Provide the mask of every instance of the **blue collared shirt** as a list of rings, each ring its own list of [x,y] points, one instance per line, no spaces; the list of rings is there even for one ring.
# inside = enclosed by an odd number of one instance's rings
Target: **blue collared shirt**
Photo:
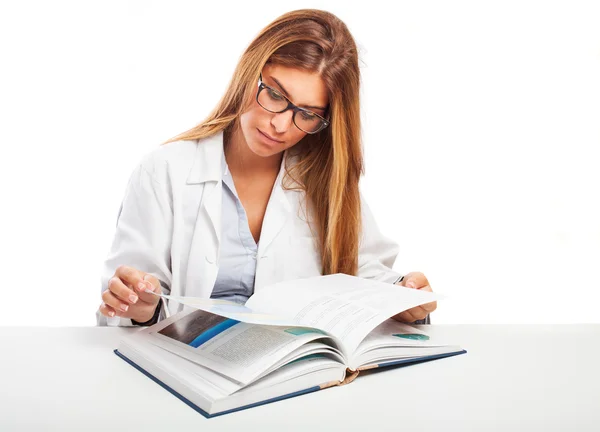
[[[219,260],[219,269],[211,297],[244,304],[253,293],[257,259],[258,244],[254,239],[249,228],[247,215],[238,195],[224,156],[221,163],[224,168],[222,195],[222,231]]]

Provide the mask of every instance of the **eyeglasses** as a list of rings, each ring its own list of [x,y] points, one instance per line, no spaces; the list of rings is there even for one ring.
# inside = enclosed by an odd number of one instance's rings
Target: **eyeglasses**
[[[259,105],[266,110],[273,113],[282,113],[290,109],[293,109],[293,122],[297,128],[306,133],[311,134],[316,134],[325,128],[329,125],[329,121],[317,114],[309,110],[299,107],[294,104],[286,97],[278,91],[267,85],[262,80],[262,75],[258,82],[258,89],[256,99]]]

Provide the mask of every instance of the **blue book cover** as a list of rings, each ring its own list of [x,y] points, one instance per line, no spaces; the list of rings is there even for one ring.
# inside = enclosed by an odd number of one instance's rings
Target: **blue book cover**
[[[207,418],[210,418],[250,408],[309,393],[332,386],[332,384],[327,385],[315,386],[299,391],[233,409],[212,414],[206,412],[188,399],[161,381],[125,356],[117,350],[114,350],[115,354],[148,377],[202,415]],[[406,366],[446,357],[449,357],[466,353],[465,349],[460,351],[455,352],[409,359],[404,359],[386,362],[364,368],[349,374],[342,384],[349,383],[363,370],[392,367]]]

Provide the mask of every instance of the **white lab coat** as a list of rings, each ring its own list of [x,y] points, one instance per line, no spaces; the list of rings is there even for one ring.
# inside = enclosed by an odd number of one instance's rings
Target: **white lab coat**
[[[127,265],[158,277],[165,293],[177,296],[210,297],[218,272],[221,225],[223,133],[219,133],[202,140],[178,141],[164,145],[147,154],[131,175],[118,215],[115,237],[101,273],[101,291],[106,290],[108,282],[119,265]],[[254,291],[258,292],[265,286],[286,280],[320,275],[320,258],[314,238],[305,219],[304,208],[301,204],[303,192],[282,189],[283,168],[281,169],[273,189],[264,217],[258,249]],[[380,233],[366,203],[362,199],[363,234],[359,249],[358,276],[392,283],[401,276],[392,269],[399,247]],[[131,320],[117,317],[107,318],[97,312],[98,325],[132,325]],[[171,302],[162,306],[161,317],[181,311],[181,305]]]

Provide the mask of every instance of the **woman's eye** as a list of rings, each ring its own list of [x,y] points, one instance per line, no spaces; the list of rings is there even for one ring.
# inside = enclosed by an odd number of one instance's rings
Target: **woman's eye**
[[[312,120],[316,119],[316,115],[315,114],[304,111],[303,112],[302,110],[301,115],[304,120]]]
[[[270,89],[267,89],[270,97],[275,100],[282,100],[283,98],[281,95],[274,90]]]

